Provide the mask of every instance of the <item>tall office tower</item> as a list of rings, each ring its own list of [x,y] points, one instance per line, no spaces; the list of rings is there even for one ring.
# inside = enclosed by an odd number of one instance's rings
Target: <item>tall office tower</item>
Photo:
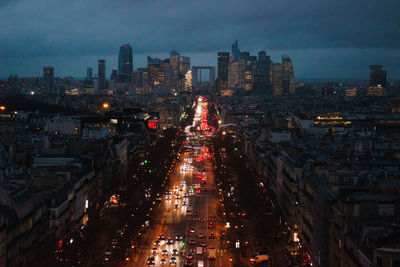
[[[55,93],[54,90],[54,67],[48,66],[43,68],[43,76],[45,93],[47,94],[51,94]]]
[[[244,88],[247,92],[248,91],[253,89],[254,76],[256,72],[257,66],[257,57],[255,56],[248,56],[247,59],[244,71]]]
[[[232,61],[229,63],[228,70],[228,86],[231,87],[238,87],[240,86],[239,81],[239,62],[237,61]]]
[[[98,89],[101,90],[105,89],[106,87],[106,62],[104,59],[100,59],[99,61],[98,59]]]
[[[180,62],[180,57],[178,52],[174,50],[170,52],[170,65],[173,70],[179,70]]]
[[[148,81],[146,84],[145,77],[145,76],[147,72],[147,68],[138,68],[136,72],[133,73],[135,73],[134,78],[134,82],[137,87],[143,87],[147,85],[148,85]]]
[[[264,79],[266,83],[269,83],[271,79],[271,63],[270,56],[267,56],[265,51],[260,51],[258,54],[257,73],[257,74],[265,76],[264,77]]]
[[[273,95],[282,95],[283,91],[282,85],[283,79],[283,65],[280,63],[273,63],[272,68],[272,77],[273,91]]]
[[[192,90],[192,71],[190,70],[186,72],[184,80],[184,91],[189,92],[193,91]]]
[[[238,47],[238,40],[236,40],[232,45],[232,53],[231,57],[232,55],[231,61],[237,61],[239,58],[241,53]]]
[[[239,64],[239,71],[238,76],[239,82],[238,80],[239,87],[244,88],[245,88],[245,76],[246,68],[249,70],[247,67],[250,56],[250,53],[248,52],[241,52],[238,60]]]
[[[386,71],[382,69],[382,65],[370,65],[369,84],[371,86],[377,86],[379,85],[383,87],[386,87]]]
[[[179,71],[180,75],[184,76],[190,69],[190,57],[182,57],[181,55],[180,60]]]
[[[282,58],[283,77],[282,84],[283,94],[288,95],[294,95],[295,93],[294,80],[294,76],[293,65],[291,60],[289,56],[285,55]]]
[[[93,77],[93,71],[91,67],[88,67],[87,70],[86,80],[88,81],[92,81]]]
[[[218,52],[218,63],[217,82],[217,90],[219,91],[228,87],[228,75],[229,61],[230,53],[228,52]]]
[[[165,73],[164,71],[165,65],[164,63],[162,67],[162,60],[157,58],[153,58],[148,56],[147,59],[148,70],[149,76],[149,83],[152,87],[159,86],[164,86],[165,84]]]
[[[125,44],[120,47],[118,61],[118,72],[120,79],[121,77],[121,82],[130,82],[133,69],[133,55],[131,46],[129,44]]]
[[[113,68],[112,71],[110,78],[111,81],[117,81],[118,76],[117,69],[118,68]]]

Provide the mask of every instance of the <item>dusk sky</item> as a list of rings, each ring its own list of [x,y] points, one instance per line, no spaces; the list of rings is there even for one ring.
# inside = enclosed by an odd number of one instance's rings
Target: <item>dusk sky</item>
[[[274,61],[280,61],[282,53],[292,57],[296,79],[313,78],[352,78],[367,79],[369,64],[382,64],[387,71],[389,79],[400,79],[400,0],[246,0],[203,0],[199,1],[187,0],[41,0],[0,0],[0,78],[6,78],[11,72],[23,76],[42,75],[42,68],[46,65],[55,66],[55,76],[65,76],[84,77],[87,67],[92,67],[97,75],[97,59],[104,58],[107,62],[107,79],[112,68],[117,66],[118,51],[121,44],[128,43],[133,47],[134,57],[134,68],[146,66],[146,55],[166,58],[171,50],[177,50],[182,55],[191,56],[191,65],[216,65],[218,51],[230,51],[232,43],[238,38],[240,49],[256,54],[260,49],[265,49]]]

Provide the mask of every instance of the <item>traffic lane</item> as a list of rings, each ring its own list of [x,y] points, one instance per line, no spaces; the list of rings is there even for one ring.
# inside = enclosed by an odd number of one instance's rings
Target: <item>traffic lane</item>
[[[157,214],[154,222],[150,228],[146,237],[146,241],[147,247],[141,251],[141,253],[137,255],[133,261],[131,266],[147,266],[147,258],[151,256],[151,250],[153,247],[154,242],[157,238],[158,233],[165,230],[164,223],[163,221],[166,215],[169,204],[167,199],[166,201],[164,196],[161,205],[161,209]],[[180,165],[183,161],[182,156],[175,164],[175,165],[170,176],[171,180],[170,184],[175,184],[181,178],[180,176],[179,169]],[[161,217],[158,213],[161,212]]]

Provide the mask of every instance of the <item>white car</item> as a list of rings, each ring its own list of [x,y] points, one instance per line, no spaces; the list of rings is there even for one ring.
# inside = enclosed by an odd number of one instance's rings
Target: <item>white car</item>
[[[176,265],[177,261],[175,257],[171,257],[170,262],[171,266],[172,264],[175,265]]]

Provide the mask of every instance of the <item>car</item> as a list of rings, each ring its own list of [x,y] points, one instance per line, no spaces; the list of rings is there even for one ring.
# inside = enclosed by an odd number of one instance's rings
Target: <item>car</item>
[[[194,228],[189,228],[189,232],[192,233],[196,232],[195,231]]]
[[[172,251],[172,255],[178,255],[178,249],[173,249]]]
[[[179,207],[178,203],[177,205],[176,203],[174,206],[174,209],[178,209]]]
[[[180,199],[181,197],[181,196],[177,194],[178,195],[175,195],[176,200],[177,199]]]
[[[173,244],[174,240],[170,237],[168,237],[167,242],[167,244]]]
[[[189,241],[189,245],[193,245],[197,244],[197,241],[192,239],[192,240]]]
[[[166,195],[166,200],[171,200],[171,195]]]
[[[214,233],[210,233],[209,236],[210,239],[215,239],[216,237]]]
[[[124,233],[124,231],[120,229],[119,228],[116,232],[116,233],[118,236],[122,236]]]
[[[154,266],[155,265],[155,261],[154,257],[149,257],[147,260],[147,265],[150,266]]]
[[[170,262],[171,266],[173,263],[174,265],[178,262],[177,261],[175,257],[171,257]]]
[[[189,195],[186,193],[184,193],[184,197],[187,198]]]
[[[118,240],[116,239],[112,239],[111,244],[114,249],[118,244]]]
[[[186,182],[187,181],[183,180],[182,179],[181,184],[186,184]]]
[[[182,186],[179,190],[180,191],[182,192],[183,190]]]
[[[160,240],[156,239],[158,240],[155,240],[154,245],[156,247],[158,247],[160,244]]]
[[[168,252],[165,248],[164,251],[163,249],[161,254],[164,256],[168,256]]]
[[[202,247],[206,247],[206,243],[205,242],[201,242],[198,244]]]
[[[159,234],[158,239],[161,240],[165,240],[165,238],[164,234]]]
[[[161,266],[162,265],[166,265],[167,264],[167,260],[164,258],[163,257],[160,261]]]
[[[200,233],[202,232],[198,233],[197,235],[199,238],[203,238],[204,237],[204,233]]]
[[[111,257],[112,253],[110,249],[109,249],[105,251],[105,260],[108,261]]]
[[[131,248],[126,248],[125,253],[125,261],[130,261],[131,259],[131,255],[132,257],[131,252]]]
[[[190,253],[186,255],[186,258],[189,260],[193,259],[193,255]]]
[[[177,234],[175,238],[175,239],[179,241],[182,240],[183,240],[183,236],[181,234]]]
[[[212,228],[214,226],[213,222],[210,221],[208,224],[208,228]]]
[[[190,260],[186,260],[184,264],[184,266],[192,266],[193,264],[194,263]]]
[[[157,247],[153,247],[152,250],[152,254],[158,254],[158,248]]]
[[[186,201],[183,201],[182,204],[182,206],[187,206],[188,205]]]

